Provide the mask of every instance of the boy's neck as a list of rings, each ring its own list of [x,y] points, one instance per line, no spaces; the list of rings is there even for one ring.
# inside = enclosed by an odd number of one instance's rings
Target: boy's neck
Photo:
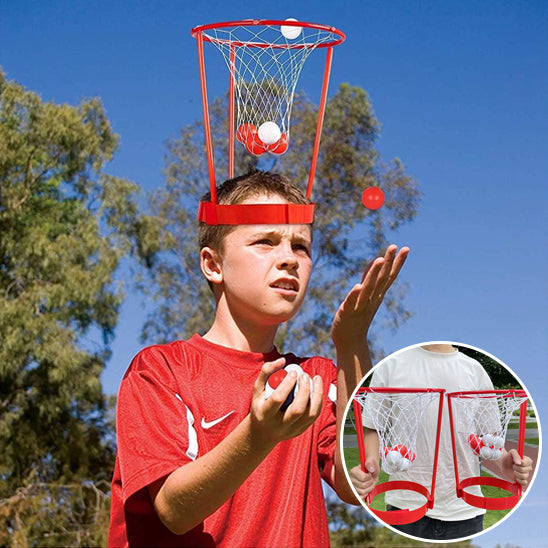
[[[217,316],[212,326],[203,338],[215,344],[244,352],[267,353],[273,350],[274,346],[274,340],[278,327],[277,325],[256,327],[238,324],[231,319],[233,321],[223,321]]]
[[[457,349],[450,344],[445,344],[439,343],[441,344],[432,344],[422,345],[421,348],[428,351],[438,353],[450,353],[457,352]]]

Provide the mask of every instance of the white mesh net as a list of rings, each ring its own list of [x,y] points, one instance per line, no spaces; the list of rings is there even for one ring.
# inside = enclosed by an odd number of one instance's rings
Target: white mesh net
[[[417,455],[417,435],[422,417],[430,405],[434,403],[439,404],[440,392],[376,392],[374,388],[369,388],[369,392],[358,394],[355,398],[360,404],[362,411],[362,418],[363,426],[377,431],[380,444],[379,449],[382,469],[389,474],[400,471],[405,471],[412,467]]]
[[[304,64],[309,55],[319,46],[340,39],[337,34],[329,30],[297,26],[256,24],[250,20],[249,24],[215,28],[204,31],[204,37],[218,48],[224,56],[234,83],[237,139],[244,145],[249,152],[258,155],[268,151],[280,155],[288,149],[291,108],[298,79]]]
[[[472,452],[483,459],[490,460],[498,460],[502,455],[509,423],[513,419],[518,421],[517,413],[521,405],[528,398],[520,393],[511,392],[500,394],[487,392],[483,394],[452,396],[453,416],[455,430]]]

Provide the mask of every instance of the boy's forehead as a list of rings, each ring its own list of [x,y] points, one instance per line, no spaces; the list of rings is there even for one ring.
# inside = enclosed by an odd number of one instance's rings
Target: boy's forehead
[[[295,238],[311,240],[312,236],[312,227],[308,224],[295,224],[291,225],[285,224],[278,225],[267,224],[263,225],[240,225],[235,227],[232,233],[238,236],[246,237],[265,236],[269,235],[274,236]]]
[[[281,225],[238,225],[232,233],[240,231],[240,234],[247,236],[272,234],[283,235],[290,235],[310,240],[312,239],[312,225],[308,224],[289,225],[283,224]],[[291,203],[285,198],[277,194],[268,194],[262,192],[258,194],[250,196],[241,202],[243,204],[284,204]]]

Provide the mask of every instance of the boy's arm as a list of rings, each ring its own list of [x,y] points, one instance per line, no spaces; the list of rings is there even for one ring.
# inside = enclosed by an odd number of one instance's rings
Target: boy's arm
[[[183,534],[195,527],[227,501],[254,470],[280,441],[297,436],[309,427],[321,412],[323,394],[322,379],[315,376],[313,394],[310,396],[310,384],[302,381],[294,400],[284,413],[279,409],[296,383],[295,372],[288,374],[268,399],[264,399],[264,388],[269,375],[286,364],[283,358],[272,362],[265,363],[255,384],[250,412],[244,419],[225,439],[209,452],[191,462],[180,467],[164,478],[149,486],[149,492],[157,514],[166,527],[176,534]]]
[[[337,381],[337,438],[332,481],[339,496],[344,502],[355,503],[355,497],[345,477],[340,446],[343,427],[342,421],[349,398],[358,384],[371,368],[371,360],[367,340],[369,327],[388,290],[397,277],[410,251],[406,246],[397,253],[397,246],[392,245],[387,248],[384,258],[377,258],[365,272],[361,282],[353,287],[337,311],[332,327],[331,335],[336,348],[338,372]]]

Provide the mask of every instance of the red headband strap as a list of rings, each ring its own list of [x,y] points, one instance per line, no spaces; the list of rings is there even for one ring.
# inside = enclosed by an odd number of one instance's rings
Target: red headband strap
[[[215,204],[211,202],[199,202],[198,219],[203,222],[209,225],[235,225],[258,224],[309,224],[313,223],[314,217],[314,204]]]

